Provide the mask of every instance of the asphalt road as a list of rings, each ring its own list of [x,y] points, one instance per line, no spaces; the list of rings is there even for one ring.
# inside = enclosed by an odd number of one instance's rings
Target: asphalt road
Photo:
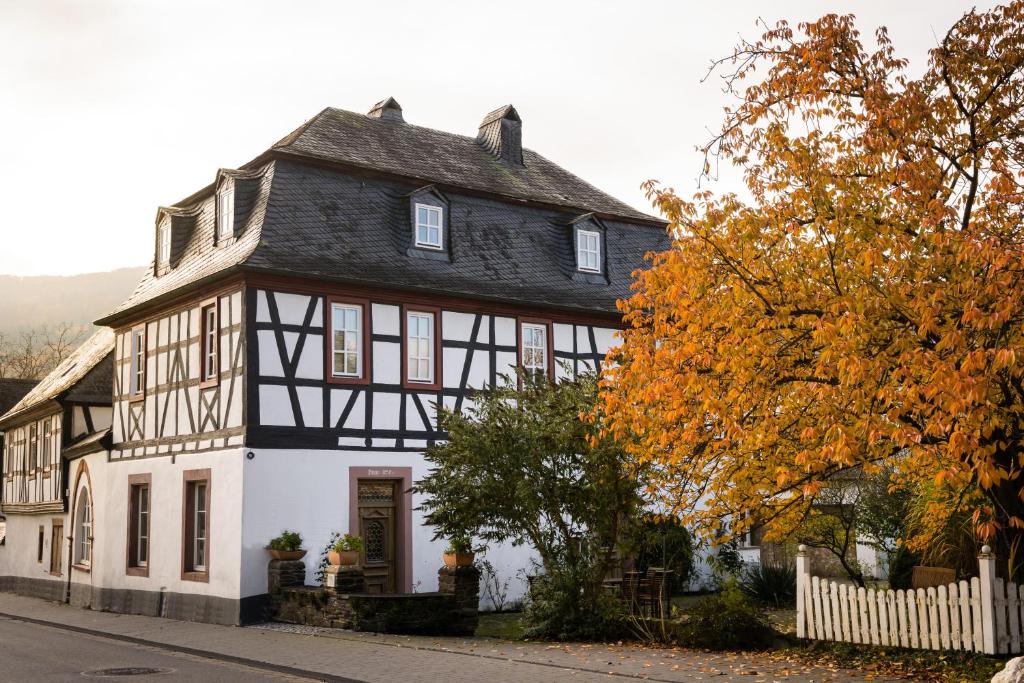
[[[108,681],[165,683],[208,682],[296,682],[311,680],[276,672],[257,669],[229,662],[225,662],[82,634],[35,624],[0,618],[0,682],[22,683],[74,681],[80,683]],[[139,674],[123,670],[127,668],[160,669],[160,673]],[[102,672],[108,669],[123,669],[119,672]]]

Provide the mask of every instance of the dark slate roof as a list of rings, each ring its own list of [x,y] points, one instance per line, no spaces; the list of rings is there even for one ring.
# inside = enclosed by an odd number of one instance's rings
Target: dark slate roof
[[[102,364],[108,356],[113,356],[114,334],[110,328],[100,328],[45,377],[12,408],[0,417],[0,428],[15,421],[19,415],[39,405],[62,396],[66,392],[72,389],[81,381],[86,378],[95,367]],[[106,403],[112,401],[109,380],[106,391]],[[94,387],[102,380],[96,379],[90,380],[89,385]],[[112,366],[108,366],[108,377],[112,379]]]
[[[104,325],[122,323],[134,309],[192,288],[196,290],[231,271],[262,271],[392,288],[412,288],[431,292],[563,309],[615,313],[615,300],[630,295],[631,271],[644,266],[644,253],[669,248],[663,222],[634,210],[526,149],[523,167],[498,161],[474,138],[408,125],[393,117],[377,118],[329,108],[273,147],[243,171],[220,170],[214,184],[158,214],[158,221],[188,213],[181,243],[174,250],[172,269],[148,270],[130,297],[96,324]],[[429,185],[449,202],[451,260],[424,258],[411,250],[410,195]],[[607,278],[574,274],[571,222],[589,213],[606,233]],[[248,179],[244,202],[236,192],[235,235],[222,244],[215,240],[215,188],[227,177]]]
[[[110,352],[97,363],[63,395],[64,400],[74,403],[108,405],[112,403],[114,355],[112,348]]]
[[[107,450],[111,449],[111,429],[108,428],[103,430],[84,435],[64,448],[62,450],[62,457],[66,459],[71,459],[91,453]]]
[[[523,166],[504,164],[485,149],[476,138],[328,107],[307,123],[274,145],[271,149],[393,174],[458,188],[472,189],[513,198],[579,209],[578,214],[588,211],[648,222],[661,220],[637,210],[603,192],[535,152],[523,148]],[[487,116],[499,116],[512,107],[506,105]]]
[[[574,249],[570,224],[571,214],[502,202],[480,197],[446,194],[451,229],[449,261],[408,255],[412,240],[409,187],[380,180],[370,183],[334,170],[278,161],[260,242],[245,263],[250,267],[365,284],[414,289],[554,307],[614,312],[616,299],[628,296],[632,270],[642,266],[645,251],[667,248],[667,237],[662,229],[608,220],[601,221],[607,232],[607,283],[573,278]]]
[[[38,382],[38,380],[28,379],[0,378],[0,415],[5,413],[22,399]]]

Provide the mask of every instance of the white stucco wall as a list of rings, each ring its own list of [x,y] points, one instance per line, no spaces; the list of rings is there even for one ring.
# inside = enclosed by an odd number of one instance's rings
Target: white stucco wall
[[[288,449],[250,449],[254,457],[243,463],[244,490],[241,544],[242,564],[241,596],[257,595],[267,592],[267,555],[265,547],[270,539],[286,529],[301,532],[306,550],[307,583],[312,584],[321,552],[333,531],[347,532],[349,528],[349,467],[369,467],[383,469],[411,467],[413,483],[427,474],[427,466],[421,452],[374,452]],[[437,590],[437,572],[442,563],[446,541],[431,541],[432,530],[423,526],[423,514],[415,509],[422,503],[422,496],[413,495],[411,503],[412,515],[412,582],[415,590],[425,592]],[[515,577],[519,569],[528,568],[531,555],[529,548],[508,546],[490,548],[486,555],[502,576],[511,577],[509,599],[521,598],[526,585]]]
[[[40,513],[38,514],[7,514],[6,519],[6,539],[4,544],[0,546],[0,576],[16,576],[49,580],[63,580],[65,576],[57,577],[50,575],[50,560],[52,519],[65,517],[64,513]],[[44,529],[43,562],[38,562],[38,532],[41,525]],[[65,565],[67,556],[65,547],[64,557]],[[65,518],[65,536],[67,527]]]
[[[240,448],[170,457],[145,458],[108,462],[104,452],[85,457],[93,488],[94,512],[94,540],[92,570],[87,574],[73,570],[73,579],[104,587],[210,595],[238,598],[241,516],[243,452]],[[187,470],[210,468],[210,494],[209,583],[181,580],[182,560],[182,536],[183,472]],[[150,556],[148,577],[126,575],[129,474],[151,474]],[[75,480],[79,462],[71,465],[71,482]]]

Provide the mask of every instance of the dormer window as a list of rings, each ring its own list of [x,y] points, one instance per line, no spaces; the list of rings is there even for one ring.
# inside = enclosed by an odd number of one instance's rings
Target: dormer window
[[[217,235],[219,239],[230,237],[233,235],[234,227],[234,200],[232,188],[228,186],[217,194]]]
[[[578,270],[591,273],[601,273],[601,237],[600,232],[581,229],[576,230],[577,266]]]
[[[158,262],[162,265],[169,263],[171,250],[171,230],[170,221],[168,220],[161,225],[158,231]]]
[[[441,207],[423,204],[416,204],[416,218],[415,245],[419,247],[439,250],[443,248],[443,231],[442,227],[443,211]]]

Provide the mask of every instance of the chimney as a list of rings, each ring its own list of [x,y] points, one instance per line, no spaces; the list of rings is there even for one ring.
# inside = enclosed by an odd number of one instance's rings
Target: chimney
[[[368,117],[378,118],[391,121],[404,122],[402,108],[399,104],[392,96],[383,100],[374,105],[368,113]]]
[[[478,142],[492,154],[502,161],[514,165],[523,165],[522,146],[522,125],[520,117],[512,105],[506,105],[486,115],[480,125],[477,137]]]

